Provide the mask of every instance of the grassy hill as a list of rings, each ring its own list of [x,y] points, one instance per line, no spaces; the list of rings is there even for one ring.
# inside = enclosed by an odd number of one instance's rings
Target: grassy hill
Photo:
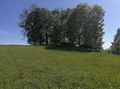
[[[29,46],[0,46],[0,89],[120,89],[120,56],[104,53],[83,53],[72,51],[64,51],[52,50],[48,50],[43,47],[35,46],[37,47]]]

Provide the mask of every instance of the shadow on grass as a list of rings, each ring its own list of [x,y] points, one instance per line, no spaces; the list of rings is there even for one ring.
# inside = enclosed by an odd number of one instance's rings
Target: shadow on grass
[[[82,49],[78,47],[74,47],[64,46],[45,46],[45,49],[49,50],[53,50],[66,51],[71,51],[84,52],[93,52],[93,51],[86,49]]]

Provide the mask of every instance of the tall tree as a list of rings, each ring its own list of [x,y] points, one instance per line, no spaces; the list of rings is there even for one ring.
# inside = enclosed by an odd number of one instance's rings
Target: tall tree
[[[77,6],[73,11],[70,17],[69,18],[68,22],[67,23],[67,36],[71,44],[78,44],[80,48],[81,45],[83,45],[83,38],[84,40],[83,36],[83,32],[85,29],[85,27],[87,24],[86,25],[89,10],[91,8],[85,3],[84,3],[77,5]]]
[[[103,31],[104,21],[103,16],[104,18],[104,10],[99,6],[98,5],[90,6],[86,3],[80,3],[82,4],[78,4],[75,8],[71,9],[68,8],[67,10],[65,10],[55,9],[51,11],[44,8],[41,8],[35,5],[33,5],[31,9],[27,10],[24,10],[23,14],[21,16],[20,27],[22,27],[25,35],[28,39],[28,43],[31,44],[35,44],[33,45],[39,44],[50,45],[48,44],[55,45],[60,45],[64,43],[66,44],[66,43],[75,47],[77,45],[78,45],[80,49],[88,51],[100,51],[102,48],[103,41],[102,41],[104,33]]]
[[[114,40],[111,47],[113,53],[115,54],[119,54],[120,56],[120,27],[117,31],[117,33],[114,38]]]
[[[104,10],[102,9],[103,8],[97,5],[94,5],[92,9],[90,11],[88,17],[86,21],[87,21],[86,26],[87,31],[84,33],[83,34],[86,41],[85,44],[89,45],[87,46],[91,48],[89,49],[95,51],[100,51],[102,48],[103,43],[103,39],[104,31],[103,32],[104,28],[103,30],[104,22]]]
[[[56,45],[59,43],[60,43],[60,39],[61,31],[61,20],[60,19],[61,15],[61,11],[59,9],[55,9],[51,12],[52,14],[53,19],[53,23],[52,36],[52,42],[55,46]]]
[[[98,5],[94,5],[92,10],[90,14],[91,14],[91,22],[90,20],[91,24],[89,25],[91,25],[90,29],[92,30],[90,30],[92,34],[91,37],[91,43],[88,44],[91,44],[93,50],[96,51],[100,51],[102,48],[103,42],[104,28],[103,30],[104,22],[104,15],[105,13],[103,9],[101,9],[103,8]]]
[[[68,13],[71,11],[69,9],[65,10],[55,9],[52,11],[53,21],[51,22],[55,23],[53,25],[52,33],[52,37],[53,39],[52,40],[54,45],[57,45],[63,43],[61,42],[65,42],[65,35],[66,23],[67,17],[70,15]]]
[[[50,13],[47,9],[38,7],[38,6],[33,5],[31,9],[29,10],[24,10],[23,14],[21,16],[21,21],[19,25],[23,28],[23,32],[24,32],[26,37],[27,37],[29,45],[30,44],[31,44],[35,45],[40,44],[40,45],[46,43],[44,44],[48,45],[48,31],[50,30],[51,26],[51,18],[50,20],[51,16]]]
[[[70,43],[74,44],[78,44],[80,49],[84,50],[99,51],[102,49],[102,44],[103,44],[102,40],[104,32],[103,33],[103,29],[104,23],[103,25],[104,19],[103,21],[104,12],[102,8],[100,6],[96,5],[92,7],[86,4],[87,3],[83,3],[78,5],[77,6],[73,11],[73,12],[70,17],[67,24],[68,29],[67,30],[67,35],[70,42]]]

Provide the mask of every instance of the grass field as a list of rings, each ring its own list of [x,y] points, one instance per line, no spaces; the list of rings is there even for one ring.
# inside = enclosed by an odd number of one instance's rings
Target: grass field
[[[106,53],[83,53],[72,51],[64,51],[52,50],[48,50],[43,47],[39,46],[34,47],[30,46],[0,46],[0,89],[120,89],[120,56]]]

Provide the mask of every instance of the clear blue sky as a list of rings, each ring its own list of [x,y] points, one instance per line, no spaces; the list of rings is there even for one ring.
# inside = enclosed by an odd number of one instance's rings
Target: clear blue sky
[[[104,39],[105,45],[104,43],[104,48],[108,48],[110,45],[112,41],[115,34],[116,34],[117,28],[119,28],[120,26],[120,0],[0,0],[0,44],[27,44],[27,42],[22,35],[21,30],[18,25],[19,19],[19,15],[22,13],[23,9],[28,8],[34,3],[42,7],[45,7],[50,9],[59,8],[65,9],[66,8],[71,8],[75,7],[78,3],[85,2],[86,2],[91,5],[98,4],[102,6],[106,13],[105,16],[105,24],[104,28],[105,34]]]

